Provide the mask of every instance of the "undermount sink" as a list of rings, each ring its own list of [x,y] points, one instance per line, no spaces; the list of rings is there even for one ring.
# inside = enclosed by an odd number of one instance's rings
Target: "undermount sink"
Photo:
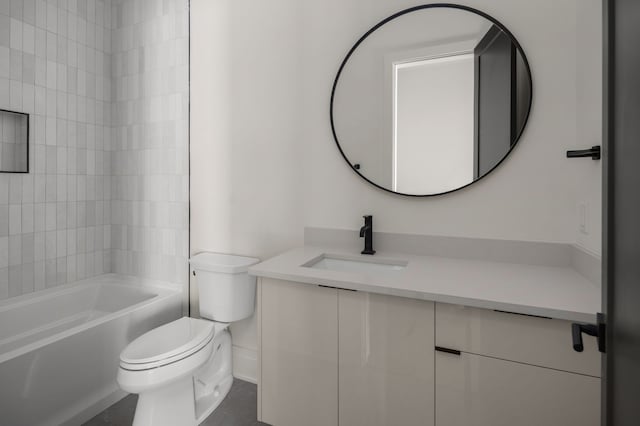
[[[407,262],[402,260],[382,259],[356,259],[344,257],[336,255],[324,254],[301,266],[317,269],[345,272],[374,273],[400,271],[406,268]]]

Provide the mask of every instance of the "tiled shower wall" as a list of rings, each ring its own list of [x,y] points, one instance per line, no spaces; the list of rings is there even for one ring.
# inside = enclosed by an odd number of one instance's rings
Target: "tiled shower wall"
[[[180,283],[186,286],[188,282],[188,211],[189,207],[188,130],[188,66],[188,0],[113,0],[114,31],[113,36],[113,75],[114,79],[113,118],[112,236],[113,259],[115,272]]]
[[[110,168],[111,122],[110,118],[111,68],[111,7],[109,1],[101,0],[86,1],[0,0],[0,108],[14,110],[31,114],[29,174],[0,173],[0,299],[11,297],[103,273],[110,269]]]
[[[116,272],[187,284],[188,274],[188,0],[0,0],[0,108],[31,113],[30,174],[0,173],[0,300],[109,272]]]

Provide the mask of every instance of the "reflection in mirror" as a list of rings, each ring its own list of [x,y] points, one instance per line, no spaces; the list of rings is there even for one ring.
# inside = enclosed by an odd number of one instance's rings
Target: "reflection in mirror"
[[[29,135],[28,130],[29,123],[27,114],[13,112],[11,111],[0,110],[0,172],[15,172],[24,173],[28,172],[28,141]]]
[[[526,122],[531,104],[531,78],[526,58],[515,40],[499,23],[468,8],[427,5],[394,15],[375,27],[356,44],[343,63],[335,82],[331,108],[333,130],[340,149],[348,162],[360,175],[381,188],[406,195],[432,195],[449,192],[466,186],[484,176],[499,164],[517,142]]]

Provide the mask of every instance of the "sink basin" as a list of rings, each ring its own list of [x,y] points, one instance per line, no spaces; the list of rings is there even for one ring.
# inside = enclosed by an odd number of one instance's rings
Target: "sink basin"
[[[355,259],[332,255],[325,254],[301,266],[317,269],[345,272],[374,273],[400,271],[406,268],[407,264],[406,261],[387,259]]]

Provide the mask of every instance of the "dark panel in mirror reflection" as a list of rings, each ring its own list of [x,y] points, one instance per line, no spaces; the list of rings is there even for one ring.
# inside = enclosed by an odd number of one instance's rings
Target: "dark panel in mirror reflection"
[[[511,33],[496,20],[480,11],[458,5],[435,4],[419,6],[399,12],[379,23],[358,40],[342,63],[335,80],[331,98],[331,126],[339,149],[351,168],[370,183],[385,190],[405,195],[424,196],[443,194],[468,186],[493,170],[506,158],[518,141],[525,127],[531,106],[532,90],[531,74],[525,54]]]
[[[28,145],[29,135],[29,118],[28,114],[4,110],[0,110],[0,172],[17,173],[28,173],[29,155]]]

